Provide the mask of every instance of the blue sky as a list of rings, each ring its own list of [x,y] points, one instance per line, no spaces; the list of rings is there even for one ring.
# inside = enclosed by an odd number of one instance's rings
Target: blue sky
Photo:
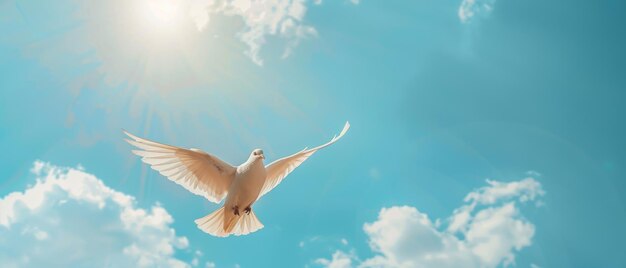
[[[0,149],[0,261],[8,266],[35,266],[53,257],[72,256],[58,261],[57,266],[157,266],[280,267],[459,267],[459,263],[479,267],[620,267],[626,265],[622,244],[625,238],[626,127],[624,123],[625,51],[623,2],[471,0],[439,1],[282,1],[249,3],[245,1],[109,1],[98,3],[67,1],[0,1]],[[206,150],[233,164],[244,162],[252,148],[263,148],[269,161],[324,142],[337,133],[348,119],[353,127],[340,142],[315,154],[254,206],[265,228],[248,236],[223,239],[205,235],[192,222],[219,207],[191,194],[143,165],[123,140],[122,128],[160,142]],[[56,252],[38,251],[63,241]]]

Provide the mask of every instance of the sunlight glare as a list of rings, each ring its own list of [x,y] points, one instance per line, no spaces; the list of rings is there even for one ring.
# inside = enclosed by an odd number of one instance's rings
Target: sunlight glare
[[[142,21],[153,30],[168,31],[176,30],[177,26],[180,25],[183,18],[183,14],[182,9],[176,1],[168,0],[145,0],[144,3],[140,9],[142,13]]]

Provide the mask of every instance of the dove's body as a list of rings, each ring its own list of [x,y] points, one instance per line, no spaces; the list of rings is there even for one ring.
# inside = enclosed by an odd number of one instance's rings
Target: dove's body
[[[237,167],[235,178],[229,190],[224,206],[227,210],[225,213],[225,221],[228,222],[235,214],[240,212],[246,208],[249,208],[258,198],[266,178],[266,171],[261,158],[255,158],[251,157],[248,161]]]
[[[342,132],[325,144],[309,149],[305,149],[293,155],[279,159],[266,166],[263,163],[264,156],[262,150],[256,149],[252,152],[246,162],[236,167],[229,164],[212,155],[197,149],[186,149],[143,139],[126,132],[131,139],[126,140],[141,150],[132,150],[137,155],[142,157],[142,161],[146,163],[166,177],[195,194],[200,195],[212,202],[219,203],[226,197],[224,206],[210,214],[195,221],[198,226],[202,231],[216,236],[243,235],[259,230],[263,227],[251,207],[257,200],[277,186],[287,175],[318,150],[330,145],[340,139],[350,127],[347,121]]]

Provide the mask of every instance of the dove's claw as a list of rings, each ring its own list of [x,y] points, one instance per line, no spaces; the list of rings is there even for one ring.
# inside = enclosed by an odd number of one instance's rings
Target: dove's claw
[[[245,213],[249,215],[251,211],[251,207],[249,206],[245,208],[244,211]]]
[[[239,216],[240,215],[239,208],[238,206],[234,206],[232,207],[234,214],[235,215]]]

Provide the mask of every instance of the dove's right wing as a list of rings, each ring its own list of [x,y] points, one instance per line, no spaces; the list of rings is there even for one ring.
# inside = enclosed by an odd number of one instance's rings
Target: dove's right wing
[[[347,122],[339,135],[334,137],[327,143],[311,149],[305,149],[293,155],[279,159],[266,166],[267,177],[260,193],[259,198],[274,188],[291,172],[312,155],[317,151],[334,143],[340,139],[346,133],[350,126],[349,122]]]
[[[229,187],[234,179],[236,171],[236,168],[212,155],[197,149],[185,149],[160,143],[140,138],[125,131],[123,132],[132,139],[126,139],[127,142],[142,150],[133,150],[132,152],[141,157],[142,161],[148,164],[155,170],[194,194],[202,196],[212,202],[219,203],[227,195]]]

